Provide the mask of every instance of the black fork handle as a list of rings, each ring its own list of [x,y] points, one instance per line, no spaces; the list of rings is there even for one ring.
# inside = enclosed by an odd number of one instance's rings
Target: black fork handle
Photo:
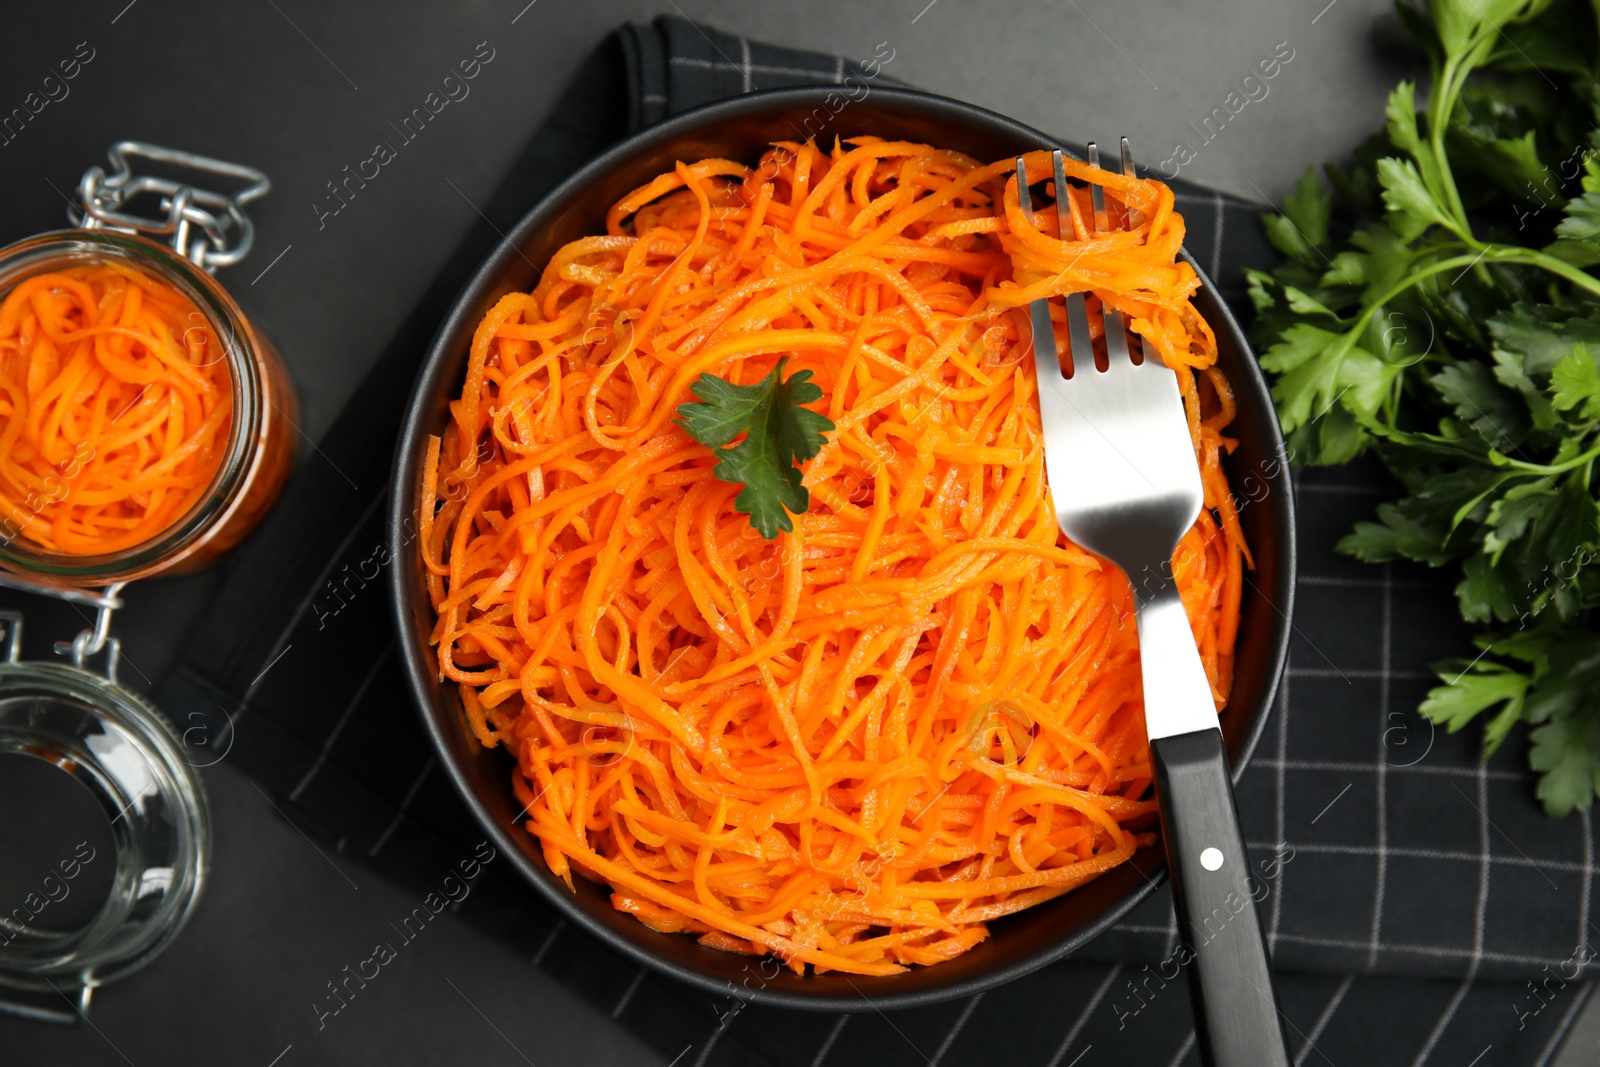
[[[1240,824],[1220,730],[1213,728],[1151,740],[1150,745],[1165,845],[1183,948],[1187,954],[1198,1050],[1207,1067],[1287,1067],[1291,1063],[1256,901],[1265,896],[1264,884],[1253,878]]]

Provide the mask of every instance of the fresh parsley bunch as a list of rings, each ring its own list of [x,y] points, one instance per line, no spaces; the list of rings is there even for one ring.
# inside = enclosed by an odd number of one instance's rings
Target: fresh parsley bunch
[[[1305,175],[1281,212],[1264,218],[1269,239],[1288,257],[1273,273],[1250,272],[1256,336],[1294,459],[1302,465],[1339,465],[1372,450],[1398,479],[1405,493],[1343,539],[1339,549],[1373,563],[1403,558],[1459,568],[1458,601],[1464,619],[1482,625],[1477,656],[1435,665],[1442,681],[1419,710],[1454,732],[1484,713],[1487,756],[1519,720],[1529,723],[1539,797],[1552,816],[1588,808],[1600,790],[1600,631],[1592,610],[1600,601],[1600,516],[1595,465],[1600,454],[1600,279],[1590,270],[1600,263],[1600,44],[1595,8],[1575,0],[1430,0],[1425,9],[1400,5],[1401,18],[1428,56],[1432,85],[1421,101],[1412,82],[1401,83],[1388,98],[1386,130],[1357,151],[1349,166],[1324,168],[1335,195],[1327,195],[1315,170]]]

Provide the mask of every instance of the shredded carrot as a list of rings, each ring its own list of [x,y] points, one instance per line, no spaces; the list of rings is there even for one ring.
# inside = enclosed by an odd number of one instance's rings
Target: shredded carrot
[[[47,551],[76,556],[117,552],[142,544],[180,520],[207,491],[224,457],[231,432],[232,388],[228,364],[204,317],[183,293],[120,262],[105,262],[35,275],[15,286],[0,304],[0,526]]]
[[[656,930],[693,933],[713,949],[775,955],[794,969],[880,975],[950,959],[984,940],[988,921],[1058,896],[1118,865],[1155,837],[1132,596],[1124,576],[1060,535],[1048,497],[1025,302],[1076,290],[1127,313],[1133,330],[1180,375],[1209,506],[1182,541],[1174,567],[1219,709],[1229,694],[1245,547],[1220,461],[1233,404],[1209,328],[1190,303],[1199,279],[1178,257],[1184,226],[1163,183],[1068,165],[1072,182],[1103,184],[1122,232],[1062,239],[1048,210],[1031,223],[1019,212],[1011,159],[990,165],[924,145],[861,138],[826,150],[780,142],[753,168],[717,158],[677,166],[616,204],[603,234],[558,250],[532,292],[507,294],[481,321],[445,434],[428,442],[420,529],[441,678],[458,682],[472,730],[515,757],[514,791],[553,871],[571,884],[572,871],[610,883],[614,904]],[[749,385],[784,358],[813,372],[836,430],[803,473],[812,504],[777,541],[764,541],[733,506],[739,488],[712,477],[713,456],[670,421],[702,371]],[[1071,186],[1076,217],[1090,213],[1087,185]],[[1042,181],[1050,158],[1034,152],[1026,165]]]

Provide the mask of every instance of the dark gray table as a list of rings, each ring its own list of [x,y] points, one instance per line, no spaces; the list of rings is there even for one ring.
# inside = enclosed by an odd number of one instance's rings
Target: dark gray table
[[[101,0],[71,7],[37,1],[8,4],[0,116],[14,108],[85,41],[93,56],[62,99],[50,103],[0,150],[0,242],[58,226],[77,179],[116,139],[142,139],[252,164],[271,174],[273,193],[253,210],[259,241],[251,258],[222,275],[249,315],[276,340],[300,389],[304,454],[329,424],[546,111],[582,57],[616,23],[676,12],[735,32],[820,51],[870,57],[884,41],[894,53],[887,72],[915,86],[973,101],[1078,140],[1128,135],[1143,160],[1157,165],[1188,144],[1184,176],[1248,197],[1278,201],[1304,166],[1345,152],[1380,124],[1384,91],[1398,77],[1372,43],[1383,0],[1232,0],[1225,11],[1211,5],[1105,0],[810,0],[806,4],[713,0],[456,0],[450,3],[397,0],[363,7],[292,0],[241,0],[221,6],[190,0]],[[356,1063],[654,1064],[664,1062],[600,1014],[509,953],[451,918],[437,925],[306,1047],[285,1048],[330,976],[368,951],[356,933],[376,915],[401,914],[415,903],[337,854],[325,854],[276,814],[269,800],[224,761],[206,772],[216,814],[215,875],[190,928],[157,964],[96,996],[91,1025],[60,1029],[0,1016],[0,1060],[7,1064]],[[159,677],[217,582],[214,572],[134,586],[116,626],[125,643],[125,680],[145,690]],[[494,53],[479,78],[337,216],[320,220],[314,207],[343,168],[357,162],[483,41]],[[72,608],[0,591],[0,605],[24,607],[29,617],[28,656],[42,658],[84,624]],[[36,818],[0,780],[4,822]],[[1242,87],[1243,78],[1275,55],[1282,63],[1272,81]]]

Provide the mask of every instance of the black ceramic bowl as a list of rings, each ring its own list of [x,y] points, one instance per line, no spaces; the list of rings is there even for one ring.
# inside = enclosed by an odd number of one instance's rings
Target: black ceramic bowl
[[[434,653],[427,641],[434,619],[407,524],[418,513],[420,466],[426,438],[447,425],[447,401],[460,393],[472,333],[486,311],[507,292],[529,290],[552,253],[571,240],[602,231],[610,204],[681,160],[721,157],[755,163],[771,141],[799,138],[808,128],[820,140],[868,134],[934,144],[989,161],[1057,144],[1045,135],[997,114],[956,101],[909,91],[878,89],[834,114],[825,101],[832,89],[803,88],[747,94],[686,113],[632,136],[590,163],[535,205],[476,273],[438,333],[415,386],[398,447],[389,520],[395,616],[409,679],[440,760],[497,849],[568,919],[630,958],[721,996],[731,987],[757,1002],[786,1007],[836,1011],[861,1007],[864,994],[880,1009],[911,1007],[961,997],[1002,984],[1076,950],[1122,917],[1149,892],[1164,868],[1160,847],[1142,850],[1129,862],[1063,897],[991,924],[991,938],[956,960],[890,977],[796,976],[784,968],[771,978],[751,959],[702,947],[690,936],[656,933],[609,905],[610,888],[578,878],[572,892],[548,871],[535,839],[511,823],[520,810],[510,787],[512,763],[506,752],[483,749],[466,726],[454,686],[440,685]],[[1218,335],[1220,361],[1238,395],[1239,410],[1231,431],[1241,442],[1226,462],[1257,566],[1245,588],[1232,698],[1220,721],[1237,776],[1263,728],[1286,656],[1293,588],[1295,537],[1284,445],[1268,390],[1240,328],[1203,274],[1197,306]]]

